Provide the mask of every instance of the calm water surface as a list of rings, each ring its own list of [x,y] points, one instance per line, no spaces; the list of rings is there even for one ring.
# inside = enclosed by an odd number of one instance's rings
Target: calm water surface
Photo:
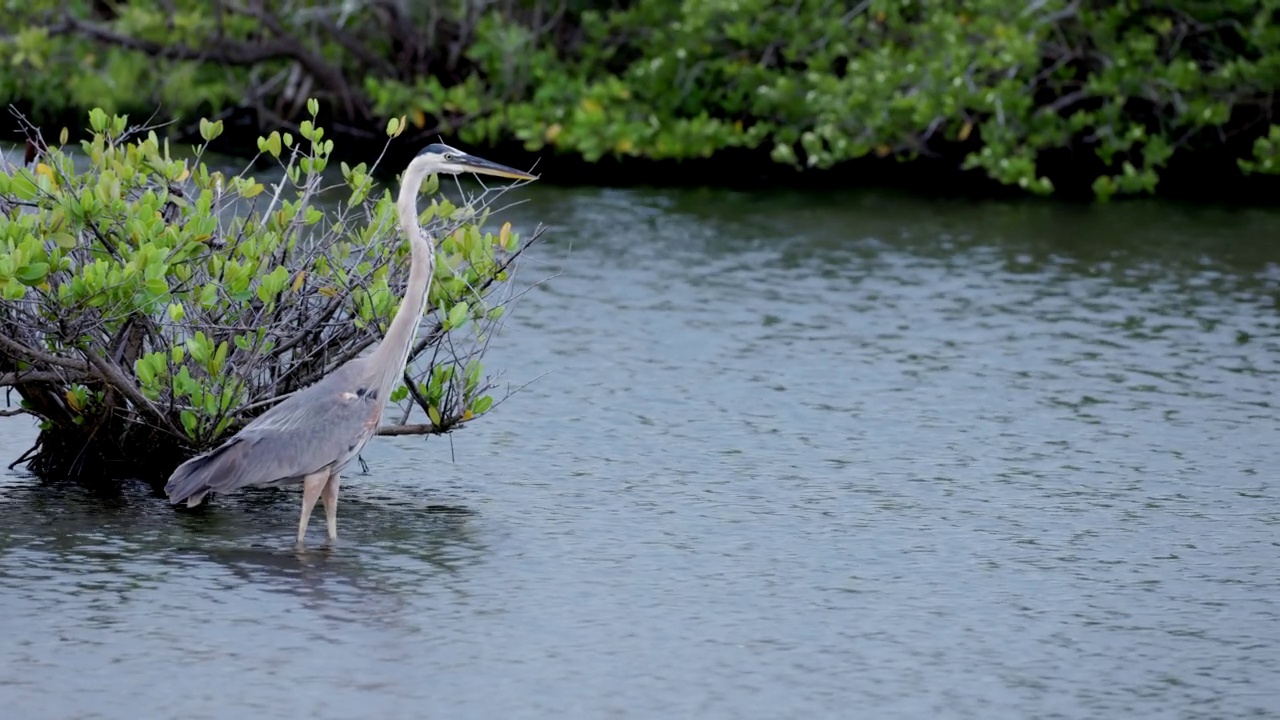
[[[536,380],[483,421],[449,439],[379,438],[365,452],[371,470],[344,485],[339,546],[293,552],[298,494],[264,490],[221,499],[205,513],[178,515],[139,486],[106,497],[8,472],[0,480],[0,700],[12,718],[533,718],[1078,717],[1145,718],[1280,716],[1280,491],[1277,487],[1280,368],[1280,212],[1126,205],[1100,209],[906,200],[890,196],[572,191],[533,187],[513,216],[527,229],[538,218],[556,227],[520,276],[530,286],[489,358],[514,386]],[[35,435],[26,419],[0,420],[0,458],[15,459]]]

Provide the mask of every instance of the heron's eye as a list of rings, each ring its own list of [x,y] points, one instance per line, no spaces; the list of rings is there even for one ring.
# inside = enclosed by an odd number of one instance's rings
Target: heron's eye
[[[444,153],[443,159],[448,162],[453,162],[458,158],[454,155],[449,153]]]

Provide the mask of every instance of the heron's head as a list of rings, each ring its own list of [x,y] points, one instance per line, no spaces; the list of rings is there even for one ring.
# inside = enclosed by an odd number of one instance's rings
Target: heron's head
[[[473,173],[522,180],[536,180],[537,176],[475,156],[441,143],[433,143],[422,149],[411,163],[422,168],[424,174],[440,173],[451,174]]]

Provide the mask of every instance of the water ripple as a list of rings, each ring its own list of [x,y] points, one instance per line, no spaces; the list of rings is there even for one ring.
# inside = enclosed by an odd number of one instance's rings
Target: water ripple
[[[23,717],[224,717],[573,716],[835,717],[856,706],[887,717],[1143,717],[1267,715],[1280,705],[1280,507],[1273,479],[1280,325],[1274,309],[1280,277],[1279,214],[1136,204],[1107,208],[922,202],[879,196],[535,190],[522,222],[554,215],[559,226],[520,277],[529,289],[489,357],[514,385],[540,378],[477,425],[448,439],[381,439],[365,453],[373,469],[344,485],[339,546],[292,550],[297,493],[244,492],[197,513],[176,513],[137,485],[108,496],[16,475],[0,477],[0,696]],[[0,451],[15,458],[33,434],[22,420],[4,419]]]

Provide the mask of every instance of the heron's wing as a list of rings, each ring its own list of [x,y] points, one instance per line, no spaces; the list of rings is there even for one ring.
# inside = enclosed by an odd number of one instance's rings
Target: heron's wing
[[[286,400],[254,420],[219,448],[190,460],[175,471],[166,486],[170,501],[175,503],[210,492],[224,492],[247,486],[267,484],[302,477],[340,461],[349,461],[376,431],[385,399],[377,397],[377,389],[360,383],[358,373],[345,367]]]

